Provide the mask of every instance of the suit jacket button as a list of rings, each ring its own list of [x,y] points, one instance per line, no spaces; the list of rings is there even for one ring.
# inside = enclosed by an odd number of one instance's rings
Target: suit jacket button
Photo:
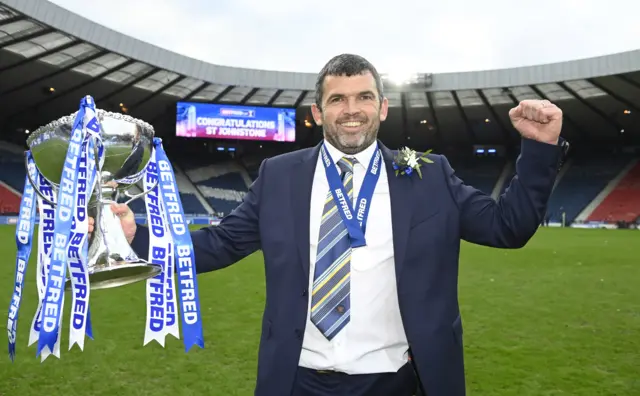
[[[295,334],[298,339],[301,339],[302,335],[302,333],[300,329],[295,329]]]
[[[307,296],[308,291],[306,290],[308,289],[304,289],[302,293],[303,298],[304,297]]]

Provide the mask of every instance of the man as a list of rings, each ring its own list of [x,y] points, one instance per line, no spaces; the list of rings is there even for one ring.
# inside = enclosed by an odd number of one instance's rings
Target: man
[[[203,273],[224,268],[261,249],[264,253],[266,280],[266,300],[259,351],[256,396],[315,395],[414,395],[418,375],[424,392],[430,396],[463,396],[465,392],[461,319],[458,304],[458,259],[461,239],[481,245],[503,248],[522,248],[534,234],[545,213],[562,151],[558,145],[562,122],[562,111],[547,101],[523,101],[508,114],[523,138],[517,173],[505,195],[498,201],[460,181],[443,155],[429,155],[430,162],[422,162],[421,179],[416,173],[395,176],[394,153],[377,140],[379,124],[387,118],[388,104],[378,72],[368,61],[356,55],[341,55],[331,59],[318,75],[313,117],[323,127],[325,140],[320,145],[265,160],[243,203],[217,226],[192,232],[197,271]],[[122,205],[114,207],[133,247],[141,257],[148,257],[148,229],[136,226],[131,210]],[[358,223],[364,213],[363,231]]]

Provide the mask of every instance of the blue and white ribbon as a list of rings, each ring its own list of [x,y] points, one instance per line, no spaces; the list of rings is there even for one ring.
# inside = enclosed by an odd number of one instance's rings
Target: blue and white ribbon
[[[380,149],[376,147],[375,153],[371,159],[355,205],[356,210],[355,217],[353,206],[346,202],[349,196],[341,180],[334,163],[329,156],[325,144],[321,148],[322,163],[324,164],[326,175],[334,201],[337,203],[337,209],[348,231],[352,248],[362,247],[366,245],[366,241],[365,236],[369,210],[371,202],[380,174],[380,164],[382,160],[382,155]]]
[[[87,205],[92,193],[96,177],[95,156],[94,148],[96,141],[92,134],[86,134],[76,172],[78,173],[77,182],[76,205],[69,242],[67,249],[67,258],[73,298],[70,317],[70,327],[69,350],[76,344],[83,350],[85,333],[92,337],[89,319],[89,297],[90,293],[89,276],[87,264],[88,250],[88,224]],[[89,121],[96,116],[94,109],[88,108],[85,112],[85,121]]]
[[[36,278],[38,293],[38,306],[30,328],[29,347],[38,341],[42,316],[42,303],[44,299],[45,288],[49,270],[53,240],[55,220],[55,205],[56,197],[51,185],[39,171],[35,180],[37,190],[47,199],[45,200],[40,195],[36,196],[38,200],[39,216],[38,248]],[[57,346],[59,351],[59,342]]]
[[[19,312],[24,290],[24,280],[32,248],[32,240],[35,223],[36,205],[37,201],[34,187],[30,182],[27,174],[25,181],[21,203],[19,217],[16,229],[16,236],[17,252],[14,289],[9,309],[7,328],[8,334],[8,348],[10,359],[14,362],[16,351],[17,325],[18,324]],[[27,152],[28,162],[28,171],[31,177],[35,179],[37,172],[36,167],[30,152]]]
[[[81,100],[80,108],[75,119],[62,172],[56,205],[53,245],[43,304],[42,323],[38,339],[37,356],[41,355],[43,361],[54,351],[54,347],[60,335],[63,308],[67,266],[69,266],[72,288],[73,302],[71,318],[70,348],[77,342],[82,349],[88,315],[88,277],[86,265],[76,258],[76,252],[86,252],[84,246],[86,235],[87,207],[88,199],[87,182],[93,178],[88,176],[87,162],[88,156],[87,144],[92,150],[94,138],[101,136],[93,99],[87,96]]]
[[[159,194],[158,173],[156,158],[156,150],[154,150],[146,170],[143,182],[145,191],[151,190],[145,197],[145,202],[147,214],[147,222],[149,226],[149,254],[148,261],[161,266],[163,271],[155,277],[147,280],[146,290],[147,296],[147,314],[144,341],[144,346],[153,340],[164,346],[166,336],[170,334],[179,339],[179,327],[177,319],[175,289],[175,279],[173,273],[174,264],[173,243],[162,200]]]
[[[173,283],[174,268],[177,275],[180,312],[184,341],[185,351],[189,351],[194,345],[204,348],[204,343],[193,247],[186,219],[184,213],[174,172],[163,148],[161,138],[154,138],[154,153],[145,178],[145,187],[150,188],[158,179],[158,188],[145,197],[150,235],[149,261],[160,262],[164,267],[164,274],[148,282],[147,287],[148,314],[145,344],[151,339],[156,339],[163,345],[164,335],[161,342],[153,333],[162,319],[162,330],[157,330],[158,334],[169,334],[172,329],[172,314],[176,313]],[[170,234],[171,242],[167,243],[163,238]],[[165,309],[160,308],[163,304]]]

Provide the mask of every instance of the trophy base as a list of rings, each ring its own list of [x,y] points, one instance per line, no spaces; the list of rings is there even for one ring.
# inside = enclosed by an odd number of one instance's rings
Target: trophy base
[[[89,280],[90,290],[96,290],[113,288],[128,285],[149,279],[154,277],[162,272],[162,267],[158,265],[149,263],[143,260],[137,261],[129,261],[113,262],[108,264],[92,266],[89,276]],[[70,279],[68,279],[65,286],[66,290],[71,290],[72,285]]]

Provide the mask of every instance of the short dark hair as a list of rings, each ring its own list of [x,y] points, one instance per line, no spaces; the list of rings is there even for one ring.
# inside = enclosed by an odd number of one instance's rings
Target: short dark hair
[[[381,102],[383,98],[383,84],[380,76],[375,67],[367,60],[359,55],[349,54],[342,54],[334,57],[323,67],[317,77],[315,89],[315,103],[321,110],[322,106],[323,88],[324,81],[327,76],[345,76],[349,77],[364,74],[369,71],[375,79],[378,95]]]

